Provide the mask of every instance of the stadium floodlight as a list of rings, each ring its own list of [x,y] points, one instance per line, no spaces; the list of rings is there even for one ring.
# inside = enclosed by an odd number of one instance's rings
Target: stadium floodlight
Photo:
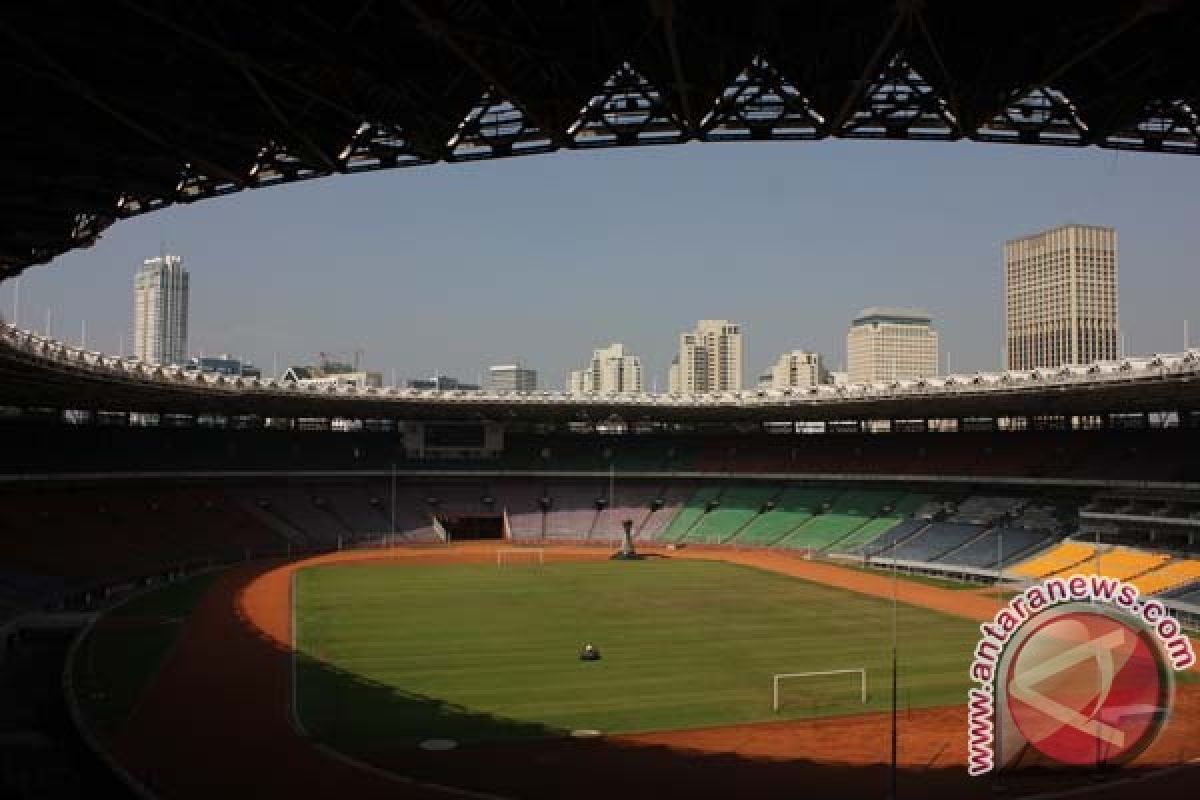
[[[832,670],[789,673],[782,673],[773,675],[772,686],[772,693],[773,697],[772,706],[773,711],[777,713],[780,709],[781,701],[781,684],[787,680],[855,674],[859,675],[861,701],[864,706],[867,702],[867,673],[865,668],[849,668]]]
[[[534,561],[539,565],[545,565],[545,551],[541,548],[533,548],[520,547],[516,548],[501,548],[496,551],[496,563],[498,567],[504,566],[509,557],[518,556],[523,557],[516,560],[523,560],[527,562]]]

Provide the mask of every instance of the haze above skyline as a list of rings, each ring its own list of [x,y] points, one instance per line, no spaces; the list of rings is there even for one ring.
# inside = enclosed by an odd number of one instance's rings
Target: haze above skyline
[[[965,143],[823,141],[815,143],[698,144],[538,156],[330,178],[179,206],[116,224],[98,243],[21,277],[21,325],[41,331],[50,306],[54,335],[76,343],[86,318],[89,347],[110,352],[131,348],[133,275],[143,259],[167,249],[182,256],[191,276],[190,351],[240,355],[270,371],[274,353],[280,366],[314,362],[321,350],[349,357],[361,346],[368,366],[401,379],[441,372],[474,381],[490,365],[520,359],[540,372],[541,386],[560,387],[568,370],[583,367],[593,349],[620,340],[642,357],[648,386],[663,389],[678,335],[702,318],[727,318],[744,326],[747,385],[785,349],[818,350],[833,370],[845,362],[844,335],[851,318],[868,305],[917,306],[930,312],[953,371],[1001,368],[1003,348],[1003,241],[1068,222],[1115,226],[1120,240],[1120,310],[1129,353],[1182,349],[1184,319],[1199,322],[1200,162],[1186,157]],[[0,285],[0,310],[11,318],[14,281]]]

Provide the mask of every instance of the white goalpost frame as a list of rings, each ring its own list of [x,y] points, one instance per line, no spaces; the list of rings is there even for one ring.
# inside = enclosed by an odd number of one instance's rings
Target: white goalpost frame
[[[830,676],[846,674],[859,674],[861,687],[861,701],[864,706],[867,702],[867,675],[865,667],[833,670],[774,674],[773,679],[773,712],[778,713],[780,706],[780,690],[781,680],[785,679]]]
[[[509,554],[536,555],[538,565],[545,565],[545,552],[544,548],[525,548],[503,548],[496,550],[496,566],[504,566],[504,555]]]

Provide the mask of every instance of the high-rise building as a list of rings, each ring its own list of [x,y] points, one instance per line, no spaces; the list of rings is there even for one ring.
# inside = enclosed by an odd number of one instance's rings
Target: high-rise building
[[[617,393],[635,393],[643,391],[643,379],[640,358],[628,352],[622,343],[613,343],[607,347],[594,350],[588,366],[581,370],[575,370],[570,373],[567,384],[567,391],[578,394],[588,392]]]
[[[939,356],[938,333],[932,329],[930,315],[920,310],[882,307],[872,307],[863,310],[853,321],[847,334],[847,356],[849,379],[850,383],[869,383],[908,380],[934,376],[938,371]]]
[[[1117,236],[1114,228],[1072,224],[1006,242],[1004,249],[1006,312],[1006,368],[1020,370],[1108,360],[1119,358],[1118,279]]]
[[[154,364],[183,364],[187,357],[189,277],[179,256],[164,254],[159,257],[145,259],[135,278],[135,303],[134,354],[140,360]]]
[[[740,325],[724,320],[700,320],[695,330],[681,333],[678,358],[672,364],[669,377],[670,391],[674,393],[702,393],[740,390],[742,385],[743,340]]]
[[[760,383],[774,389],[799,388],[814,386],[826,382],[828,375],[818,353],[797,350],[783,353],[776,362],[763,377]]]
[[[532,391],[537,389],[537,370],[527,368],[519,364],[496,365],[489,367],[489,389],[501,391]]]

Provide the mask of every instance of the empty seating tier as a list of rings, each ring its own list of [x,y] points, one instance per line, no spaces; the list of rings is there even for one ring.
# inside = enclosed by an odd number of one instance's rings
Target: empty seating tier
[[[1032,578],[1040,578],[1071,569],[1094,557],[1096,550],[1094,545],[1073,541],[1064,541],[1051,549],[1039,554],[1028,560],[1014,566],[1011,572],[1017,576]]]
[[[780,491],[775,487],[751,486],[735,486],[724,490],[719,499],[719,506],[704,514],[685,536],[686,542],[715,544],[722,543],[731,538],[761,512],[765,504]]]
[[[906,494],[894,503],[890,513],[883,513],[836,542],[828,548],[831,552],[844,553],[852,553],[894,528],[929,502],[930,498],[923,494]]]
[[[1000,564],[1008,565],[1012,560],[1025,558],[1053,541],[1053,535],[1045,531],[1029,530],[1022,528],[1005,528],[989,530],[988,535],[979,538],[939,559],[941,563],[952,564],[966,567],[984,569],[995,568]]]
[[[809,549],[823,549],[829,547],[858,529],[890,502],[896,499],[898,493],[885,491],[864,490],[845,492],[835,500],[828,513],[817,515],[783,539],[779,544],[785,547]]]
[[[1139,589],[1142,594],[1155,594],[1186,586],[1193,582],[1200,581],[1200,559],[1179,559],[1168,563],[1155,570],[1134,578],[1130,582]]]
[[[769,511],[761,514],[752,520],[733,541],[734,544],[746,546],[769,546],[774,544],[810,519],[835,493],[830,489],[790,488],[784,490],[775,500],[774,507]]]
[[[1171,559],[1167,554],[1142,551],[1118,546],[1107,552],[1100,552],[1097,557],[1090,562],[1089,566],[1094,564],[1094,571],[1105,576],[1126,580],[1161,567]]]
[[[918,561],[933,561],[979,537],[984,530],[982,526],[962,523],[935,522],[930,524],[922,531],[896,546],[888,556],[899,560]]]
[[[718,497],[721,491],[720,487],[709,486],[696,489],[682,507],[658,537],[662,541],[674,542],[680,541],[707,511],[708,503]]]

